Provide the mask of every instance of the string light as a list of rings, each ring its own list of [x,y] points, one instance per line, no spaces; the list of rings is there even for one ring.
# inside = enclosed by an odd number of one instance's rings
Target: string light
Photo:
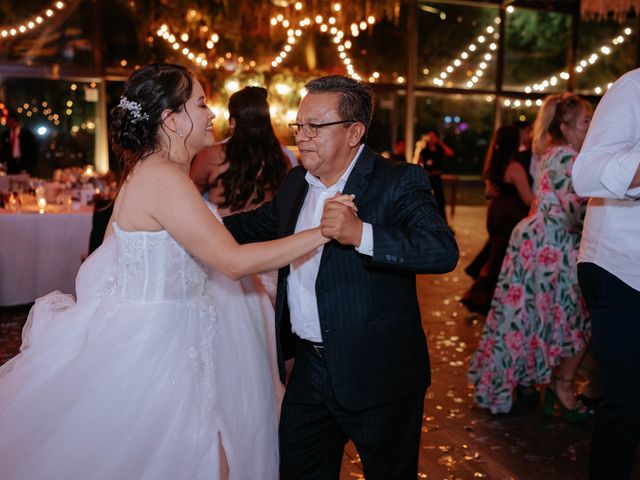
[[[202,68],[206,68],[209,64],[206,53],[194,51],[184,44],[185,42],[189,41],[190,37],[188,33],[172,33],[167,25],[163,23],[156,32],[157,36],[162,38],[170,44],[174,50],[178,50],[190,61]],[[247,59],[242,56],[237,56],[235,63],[232,59],[233,55],[227,52],[226,58],[219,57],[213,65],[214,68],[219,69],[226,63],[234,63],[234,67],[241,65],[247,70],[255,68],[256,64],[255,60]],[[205,43],[206,48],[211,52],[213,51],[220,40],[220,35],[214,31],[208,37]],[[198,12],[192,9],[188,14],[193,18],[198,17]],[[211,29],[206,25],[200,27],[200,31],[208,33]],[[180,43],[177,39],[179,38],[183,43]]]
[[[577,75],[581,74],[591,66],[598,62],[602,58],[598,53],[605,55],[609,55],[620,45],[625,41],[625,37],[632,35],[632,29],[627,27],[623,30],[621,34],[613,38],[608,45],[606,44],[593,51],[579,61],[574,69]],[[533,84],[526,85],[524,89],[526,93],[530,93],[534,91],[539,92],[544,92],[549,86],[556,86],[559,80],[569,80],[569,73],[563,70],[561,73],[553,75]],[[593,90],[599,95],[603,90],[603,86],[598,86]]]
[[[156,33],[158,37],[162,38],[170,44],[174,50],[179,51],[185,57],[193,63],[204,69],[208,64],[205,53],[201,52],[194,52],[184,45],[180,43],[174,34],[170,32],[169,27],[164,23],[157,31]]]
[[[56,1],[48,8],[42,10],[41,14],[36,15],[14,26],[3,28],[0,32],[0,37],[4,38],[13,37],[17,37],[32,31],[45,24],[46,20],[53,18],[55,16],[66,7],[65,3],[62,1]]]
[[[503,106],[513,109],[517,109],[522,107],[526,107],[530,108],[534,106],[539,107],[542,105],[543,100],[541,99],[532,100],[530,99],[523,100],[518,98],[506,98],[502,100]],[[486,99],[488,102],[493,100],[488,96]]]
[[[298,39],[307,28],[315,24],[320,32],[325,34],[329,34],[333,36],[332,41],[336,47],[337,52],[347,71],[348,75],[357,80],[362,80],[361,76],[356,72],[353,64],[353,60],[349,57],[348,52],[352,45],[352,41],[346,38],[344,31],[336,26],[336,18],[332,16],[325,20],[321,14],[313,16],[313,20],[309,17],[299,20],[298,29],[290,28],[287,31],[287,41],[282,49],[271,62],[272,68],[277,68],[284,60],[292,50]],[[365,21],[351,24],[351,36],[355,37],[359,35],[359,30],[364,30],[375,24],[376,20],[373,15],[369,15]],[[291,23],[282,15],[279,15],[270,19],[270,23],[273,27],[280,25],[285,28]],[[376,81],[379,77],[378,71],[368,77],[370,82]],[[340,3],[333,3],[333,11],[339,13],[341,9]]]
[[[54,112],[50,104],[46,101],[41,101],[40,108],[35,100],[33,104],[26,101],[21,106],[16,109],[16,112],[21,115],[23,114],[29,118],[33,116],[34,114],[39,113],[48,121],[54,125],[58,126],[60,122],[60,115]],[[69,99],[65,106],[67,111],[72,111],[73,102]],[[70,113],[66,114],[70,116]]]
[[[299,21],[299,29],[288,28],[287,33],[287,41],[285,45],[271,62],[272,68],[275,68],[282,63],[287,56],[292,50],[297,41],[297,38],[302,35],[302,30],[307,28],[314,22],[309,18],[305,18]],[[279,16],[271,18],[270,23],[272,26],[276,26],[282,23],[282,27],[286,28],[290,26],[290,22],[281,15],[277,15]]]
[[[499,35],[493,26],[489,24],[476,38],[468,47],[459,53],[445,68],[432,78],[432,82],[438,86],[444,86],[444,81],[466,62],[474,52],[480,53],[486,52],[486,49],[495,50],[498,46],[493,42],[488,42],[486,35],[490,35],[497,40]],[[479,69],[484,73],[484,70],[489,67],[489,63],[494,57],[489,53],[485,53],[484,60],[480,62],[485,64],[484,68]],[[477,81],[469,81],[466,84],[467,88],[473,87]],[[496,17],[493,23],[499,23],[500,19]],[[484,47],[479,51],[477,43]],[[485,55],[489,55],[488,59]],[[476,72],[478,69],[476,66]],[[477,77],[479,75],[473,75]]]

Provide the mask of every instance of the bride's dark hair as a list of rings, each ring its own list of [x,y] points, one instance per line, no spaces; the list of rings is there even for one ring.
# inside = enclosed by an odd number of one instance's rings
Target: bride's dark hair
[[[150,64],[135,71],[126,82],[118,104],[111,111],[111,122],[109,133],[112,147],[122,164],[121,182],[125,180],[128,174],[138,161],[157,150],[159,145],[162,126],[161,113],[167,109],[172,112],[180,112],[193,92],[193,77],[187,69],[179,65],[169,64]]]

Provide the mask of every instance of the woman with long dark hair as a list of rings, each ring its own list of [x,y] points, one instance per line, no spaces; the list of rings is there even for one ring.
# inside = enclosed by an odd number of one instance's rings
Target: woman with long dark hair
[[[502,126],[495,132],[488,150],[483,173],[487,186],[489,201],[487,216],[487,229],[489,233],[489,255],[478,276],[460,301],[471,311],[487,315],[493,294],[512,230],[519,221],[526,216],[533,198],[526,170],[517,158],[520,142],[520,133],[516,126]]]
[[[223,286],[209,275],[210,268],[233,279],[283,266],[327,242],[317,228],[277,240],[239,246],[203,201],[188,175],[191,160],[200,150],[213,144],[212,119],[201,84],[182,66],[148,65],[134,72],[125,85],[123,95],[112,113],[111,142],[125,165],[125,177],[114,203],[112,221],[103,244],[84,263],[77,277],[77,299],[55,292],[38,300],[29,315],[21,353],[0,368],[0,468],[3,480],[78,479],[195,479],[258,478],[275,480],[278,476],[277,429],[272,380],[263,335],[245,318],[244,306],[230,305]]]
[[[231,135],[228,139],[202,151],[194,160],[191,166],[190,176],[200,191],[206,195],[206,199],[217,206],[219,214],[224,217],[229,214],[256,208],[265,201],[270,200],[277,191],[288,169],[289,162],[278,140],[272,127],[266,88],[249,86],[235,93],[229,99],[229,123]]]

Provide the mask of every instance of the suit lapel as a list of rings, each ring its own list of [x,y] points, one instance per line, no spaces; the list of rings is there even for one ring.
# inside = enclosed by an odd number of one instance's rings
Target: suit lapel
[[[365,145],[348,178],[342,193],[356,195],[354,200],[357,206],[360,198],[370,183],[371,175],[375,164],[376,154],[369,147]],[[321,270],[336,247],[336,241],[332,241],[325,245],[322,255],[319,270]]]

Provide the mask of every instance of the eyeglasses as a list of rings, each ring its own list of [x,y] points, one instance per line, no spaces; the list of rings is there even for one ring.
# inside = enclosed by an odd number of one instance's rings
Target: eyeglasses
[[[307,123],[302,124],[292,123],[288,124],[289,129],[294,137],[298,135],[301,131],[308,137],[313,138],[317,137],[318,133],[318,129],[323,127],[347,123],[355,123],[355,120],[343,120],[339,121],[331,122],[321,124]]]

